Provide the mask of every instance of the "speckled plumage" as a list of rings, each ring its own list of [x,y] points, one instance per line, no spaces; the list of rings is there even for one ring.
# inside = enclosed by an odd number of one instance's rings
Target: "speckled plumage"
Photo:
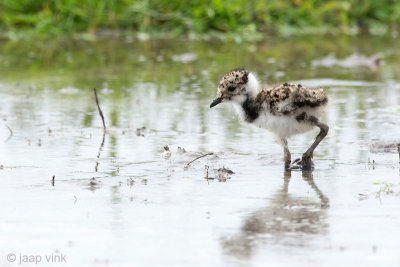
[[[239,104],[243,110],[242,118],[247,122],[251,123],[267,112],[274,116],[279,116],[292,117],[298,121],[304,120],[311,116],[318,116],[328,103],[328,98],[323,89],[310,89],[299,84],[285,83],[281,85],[263,89],[258,92],[258,82],[251,73],[244,69],[235,69],[224,75],[220,80],[218,86],[218,97],[221,98],[221,102],[231,101],[236,104]],[[273,131],[275,129],[268,129]]]
[[[313,108],[324,106],[328,101],[326,93],[321,89],[316,90],[307,88],[299,84],[291,84],[285,83],[275,87],[263,89],[263,90],[259,92],[255,100],[261,104],[266,103],[269,110],[272,114],[277,115],[287,115],[295,112],[300,109],[304,107]]]
[[[259,84],[255,76],[250,72],[244,69],[235,69],[225,74],[220,80],[218,86],[217,98],[211,103],[210,108],[223,102],[232,102],[241,118],[245,121],[253,125],[269,130],[278,136],[285,148],[285,160],[287,164],[287,154],[290,160],[290,155],[287,145],[287,138],[292,135],[302,133],[311,130],[316,126],[320,128],[321,132],[317,139],[307,152],[303,155],[310,163],[312,155],[314,149],[327,134],[329,127],[319,121],[319,117],[327,106],[328,101],[328,97],[323,89],[310,89],[298,84],[287,83],[277,86],[259,90]]]
[[[241,85],[245,85],[248,81],[248,76],[249,72],[247,70],[243,69],[234,69],[229,72],[222,77],[219,82],[218,87],[219,88],[223,89],[225,88],[229,88],[229,86],[234,86],[236,87]]]

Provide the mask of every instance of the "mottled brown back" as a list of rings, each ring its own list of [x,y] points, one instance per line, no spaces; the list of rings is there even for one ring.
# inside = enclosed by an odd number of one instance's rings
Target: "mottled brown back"
[[[282,114],[286,115],[287,114],[293,113],[297,110],[304,107],[314,108],[323,106],[327,104],[328,98],[325,92],[321,89],[310,89],[300,85],[301,84],[290,84],[286,83],[276,87],[268,88],[262,90],[257,96],[256,101],[261,105],[266,104],[271,113],[277,115]]]

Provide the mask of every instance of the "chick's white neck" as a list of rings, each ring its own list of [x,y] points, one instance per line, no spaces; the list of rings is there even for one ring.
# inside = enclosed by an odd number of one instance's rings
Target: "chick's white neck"
[[[246,86],[246,90],[250,97],[255,98],[259,91],[259,82],[255,75],[253,73],[249,73],[248,76],[248,81]]]
[[[248,80],[244,92],[243,91],[238,95],[233,96],[231,99],[232,102],[240,106],[247,100],[250,99],[255,99],[259,91],[259,83],[255,75],[249,72],[248,76]]]
[[[235,96],[231,99],[234,105],[236,112],[243,121],[245,118],[245,112],[243,108],[243,105],[245,101],[250,100],[254,100],[256,97],[259,91],[259,83],[255,75],[251,73],[249,73],[248,78],[248,80],[245,93],[240,94]]]

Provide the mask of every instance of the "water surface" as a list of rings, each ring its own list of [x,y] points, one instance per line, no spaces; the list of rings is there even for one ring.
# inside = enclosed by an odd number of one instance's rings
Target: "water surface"
[[[0,258],[1,266],[17,266],[20,255],[66,255],[67,266],[288,266],[386,265],[399,267],[400,183],[399,158],[394,145],[400,142],[400,41],[389,37],[343,37],[331,38],[311,37],[273,38],[257,43],[190,42],[182,40],[153,40],[142,42],[127,38],[92,41],[66,38],[44,41],[0,42],[0,217]],[[330,106],[322,119],[330,126],[330,133],[315,151],[316,170],[312,173],[283,172],[282,149],[265,130],[250,127],[239,122],[231,107],[225,104],[209,110],[209,103],[214,98],[218,77],[234,67],[245,67],[255,72],[264,85],[295,81],[307,86],[325,88],[330,96]],[[300,156],[311,143],[317,130],[288,140],[294,158]],[[93,96],[94,86],[99,90],[100,103],[106,119],[107,131],[103,138],[103,128]],[[217,169],[225,167],[235,173],[222,179],[204,179],[207,165],[210,178],[218,178]],[[215,154],[200,159],[185,167],[194,158],[211,151]],[[7,262],[9,252],[17,256],[16,263]],[[165,158],[164,148],[168,144],[172,156]],[[380,53],[381,61],[377,66],[373,56]]]

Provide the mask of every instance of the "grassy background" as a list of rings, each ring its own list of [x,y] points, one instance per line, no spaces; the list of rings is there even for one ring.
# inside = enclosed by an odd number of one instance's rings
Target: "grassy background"
[[[229,33],[246,34],[270,32],[281,33],[326,32],[341,32],[378,31],[382,32],[397,31],[400,24],[400,0],[335,0],[331,1],[313,0],[235,0],[228,1],[218,0],[69,0],[1,0],[0,5],[0,30],[4,32],[18,32],[22,30],[36,34],[52,35],[57,34],[83,32],[96,32],[103,29],[125,30],[134,32],[183,34],[184,33]]]

